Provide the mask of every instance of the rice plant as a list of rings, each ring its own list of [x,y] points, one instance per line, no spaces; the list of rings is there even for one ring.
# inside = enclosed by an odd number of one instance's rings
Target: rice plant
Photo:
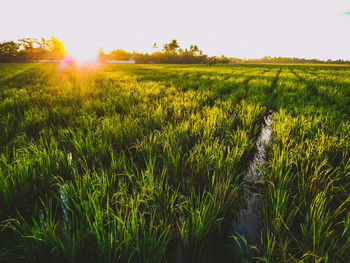
[[[350,256],[349,209],[350,141],[349,104],[349,67],[312,66],[234,65],[209,67],[202,65],[107,65],[97,68],[66,68],[38,63],[34,64],[0,64],[0,179],[0,262],[173,262],[179,252],[184,262],[216,262],[209,254],[219,247],[226,246],[224,239],[235,234],[226,226],[238,223],[234,220],[247,203],[246,189],[254,184],[245,177],[256,150],[256,142],[264,123],[264,117],[273,110],[272,139],[268,149],[265,176],[260,183],[263,199],[259,214],[261,235],[255,246],[254,260],[266,262],[346,262]],[[220,256],[230,262],[241,256],[228,253]]]

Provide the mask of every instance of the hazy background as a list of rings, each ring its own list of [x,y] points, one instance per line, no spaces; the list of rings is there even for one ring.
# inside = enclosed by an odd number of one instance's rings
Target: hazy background
[[[130,51],[149,52],[157,51],[151,47],[155,41],[160,46],[176,37],[182,47],[187,47],[191,44],[197,44],[201,50],[210,55],[219,55],[224,54],[231,57],[254,58],[269,56],[297,57],[327,59],[350,59],[350,15],[346,14],[350,9],[350,0],[231,0],[199,1],[179,0],[175,1],[155,0],[132,0],[124,1],[100,0],[96,1],[82,0],[63,0],[59,1],[41,0],[2,0],[1,6],[2,12],[0,19],[0,40],[15,40],[25,37],[49,37],[54,36],[63,41],[69,51],[80,49],[88,51],[103,48],[107,51],[117,48],[125,49]]]

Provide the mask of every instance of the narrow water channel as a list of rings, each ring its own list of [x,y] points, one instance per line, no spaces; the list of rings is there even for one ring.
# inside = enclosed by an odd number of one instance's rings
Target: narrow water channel
[[[259,206],[262,201],[262,196],[257,193],[256,188],[252,187],[247,187],[245,191],[246,201],[246,207],[241,210],[237,220],[234,221],[233,232],[238,237],[237,233],[246,240],[246,244],[240,239],[236,241],[238,242],[235,246],[235,254],[251,262],[252,260],[249,256],[249,254],[244,254],[247,250],[246,246],[255,245],[257,244],[259,236]],[[262,179],[266,157],[267,157],[267,149],[271,138],[272,128],[272,111],[266,116],[264,118],[264,123],[260,134],[256,143],[256,152],[247,172],[246,179],[253,184]]]
[[[259,223],[259,215],[260,207],[263,197],[257,194],[258,190],[254,184],[263,178],[264,168],[267,155],[267,149],[271,138],[272,128],[272,110],[264,118],[264,122],[260,133],[256,143],[256,151],[245,176],[247,181],[251,182],[250,187],[246,187],[245,194],[246,205],[232,223],[226,226],[230,229],[226,231],[226,236],[230,236],[239,234],[241,236],[246,240],[248,246],[257,244],[260,232]],[[238,262],[234,260],[244,259],[244,262],[254,262],[249,254],[245,254],[246,250],[243,240],[238,241],[239,245],[231,238],[227,238],[226,240],[218,240],[218,245],[224,247],[221,251],[223,254],[219,256],[220,251],[212,251],[209,249],[207,257],[202,262]],[[177,243],[172,251],[171,262],[178,263],[182,263],[186,262],[179,243]],[[213,254],[210,252],[216,252]]]
[[[66,223],[68,241],[71,242],[71,236],[72,226],[70,221],[68,212],[66,208],[67,206],[68,196],[65,184],[64,184],[60,186],[59,191],[61,201],[61,206],[65,223]],[[70,151],[67,155],[67,160],[70,166],[71,164],[72,166],[72,161],[73,157],[71,152]]]

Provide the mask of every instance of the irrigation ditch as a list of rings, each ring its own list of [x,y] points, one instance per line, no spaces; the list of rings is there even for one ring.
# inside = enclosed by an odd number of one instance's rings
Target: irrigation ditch
[[[264,118],[264,122],[260,134],[256,143],[256,151],[253,159],[249,166],[248,170],[245,176],[250,183],[250,186],[245,188],[246,207],[241,210],[239,216],[234,222],[233,231],[235,234],[235,241],[234,251],[236,255],[239,255],[242,260],[248,261],[252,261],[252,256],[249,250],[257,244],[259,235],[259,212],[263,198],[260,187],[258,186],[264,174],[264,168],[267,155],[267,149],[271,138],[272,130],[273,113],[271,109]]]
[[[205,251],[204,259],[200,262],[236,262],[253,263],[255,254],[253,250],[256,248],[259,240],[261,224],[260,223],[260,214],[263,203],[263,179],[265,172],[265,164],[267,157],[269,144],[271,139],[272,131],[273,113],[275,109],[275,100],[277,95],[276,91],[277,85],[282,68],[279,69],[273,79],[269,90],[270,96],[266,113],[263,118],[263,121],[260,133],[255,144],[255,152],[244,176],[247,185],[244,189],[244,203],[239,211],[239,215],[229,216],[230,220],[224,219],[221,228],[227,228],[221,231],[221,240],[211,240]],[[176,242],[172,251],[171,262],[178,263],[187,263],[179,242]],[[244,83],[246,86],[252,78],[247,78]]]
[[[271,96],[269,100],[267,113],[264,117],[264,121],[260,133],[256,142],[256,151],[245,176],[246,180],[250,183],[249,186],[244,189],[245,193],[246,205],[240,212],[240,213],[234,222],[233,230],[235,242],[234,249],[234,254],[240,257],[238,260],[245,262],[253,262],[253,253],[250,251],[255,248],[258,242],[260,230],[259,218],[263,200],[263,193],[261,185],[265,171],[264,169],[267,156],[267,152],[272,132],[273,112],[275,109],[275,100],[277,95],[276,91],[277,85],[282,68],[280,67],[273,80],[269,92]]]
[[[263,195],[262,182],[265,171],[264,169],[267,156],[267,152],[272,133],[273,111],[269,109],[266,115],[265,114],[261,130],[255,145],[256,150],[245,174],[245,181],[247,181],[247,186],[244,190],[244,203],[239,211],[238,215],[229,216],[229,219],[225,219],[221,226],[221,234],[215,237],[211,237],[210,244],[207,245],[203,257],[199,262],[254,262],[253,258],[254,254],[252,248],[256,246],[259,240],[260,230],[260,215],[263,199]],[[183,252],[179,242],[174,242],[173,248],[170,254],[171,262],[176,263],[186,263],[188,262]]]

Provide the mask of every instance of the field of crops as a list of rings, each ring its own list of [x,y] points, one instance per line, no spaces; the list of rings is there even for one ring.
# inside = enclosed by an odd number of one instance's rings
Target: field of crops
[[[202,65],[106,65],[96,68],[77,68],[43,64],[0,64],[0,262],[283,262],[350,262],[350,67],[303,65],[234,65],[209,67]],[[246,237],[238,235],[235,228],[242,212],[249,205],[247,189],[260,196],[258,204],[257,239],[250,247],[237,248],[237,244],[243,244]],[[257,141],[265,122],[264,118],[272,113],[271,136],[259,181],[246,176],[257,149]]]

